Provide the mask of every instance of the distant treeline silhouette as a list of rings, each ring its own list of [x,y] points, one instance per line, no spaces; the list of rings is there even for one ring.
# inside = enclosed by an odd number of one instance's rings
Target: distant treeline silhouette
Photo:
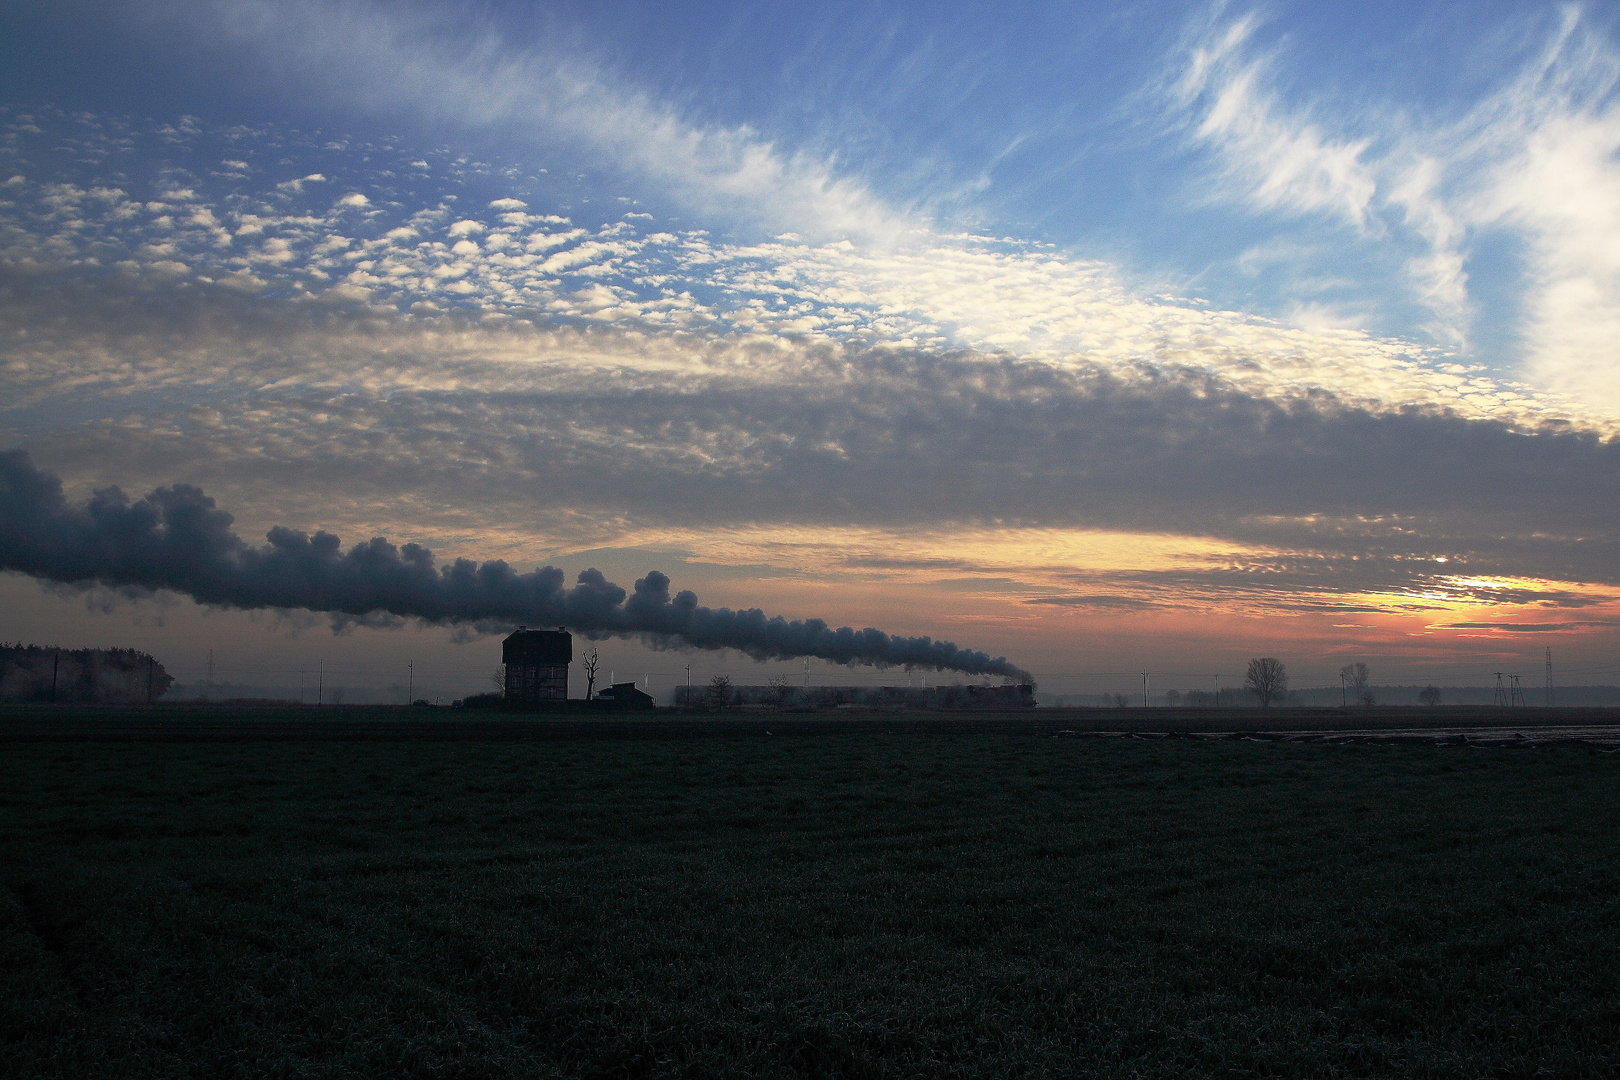
[[[9,701],[101,703],[135,703],[159,699],[175,680],[152,655],[132,649],[62,649],[17,643],[0,643],[0,700]]]

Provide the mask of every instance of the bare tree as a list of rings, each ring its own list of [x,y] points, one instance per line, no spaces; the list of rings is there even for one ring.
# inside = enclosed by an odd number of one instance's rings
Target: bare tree
[[[1249,661],[1245,679],[1245,687],[1260,699],[1262,706],[1269,707],[1272,702],[1285,696],[1288,688],[1288,678],[1284,664],[1276,658],[1254,658]]]
[[[779,675],[771,677],[767,682],[778,708],[785,707],[793,695],[793,687],[790,680],[786,676]]]
[[[506,686],[506,675],[504,667],[498,666],[491,671],[490,678],[490,682],[493,688],[497,692],[504,693]]]
[[[599,669],[599,657],[597,649],[593,647],[590,651],[582,655],[581,662],[583,670],[587,678],[587,687],[586,700],[591,700],[593,691],[595,679]]]
[[[1376,698],[1369,686],[1370,671],[1365,661],[1343,666],[1341,670],[1341,680],[1348,689],[1352,699],[1365,706],[1376,705]]]
[[[730,704],[732,685],[729,677],[722,675],[715,675],[707,686],[707,695],[710,705],[717,709],[724,709]]]
[[[1429,706],[1437,706],[1441,701],[1442,694],[1439,688],[1433,685],[1429,685],[1419,692],[1418,696],[1420,703]]]

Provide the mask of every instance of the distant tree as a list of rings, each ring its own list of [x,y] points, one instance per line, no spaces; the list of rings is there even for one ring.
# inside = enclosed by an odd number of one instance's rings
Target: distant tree
[[[707,696],[710,706],[717,709],[724,709],[730,704],[732,689],[731,679],[724,675],[716,675],[711,679],[707,689]]]
[[[1181,695],[1179,691],[1172,689],[1166,691],[1164,695],[1164,702],[1167,707],[1175,707],[1180,705],[1181,701]]]
[[[1441,701],[1442,695],[1440,689],[1432,684],[1424,688],[1420,691],[1418,696],[1420,703],[1429,706],[1437,706]]]
[[[1357,662],[1341,667],[1341,680],[1349,692],[1349,698],[1366,707],[1376,704],[1376,698],[1369,686],[1370,671],[1366,662]]]
[[[594,684],[599,668],[599,657],[597,649],[593,647],[590,651],[584,654],[581,659],[582,668],[587,678],[587,687],[586,700],[590,700],[593,694]]]
[[[768,681],[769,690],[778,708],[785,707],[793,695],[793,686],[786,676],[778,675],[771,677]]]
[[[1285,666],[1281,661],[1275,658],[1253,658],[1249,662],[1245,678],[1245,687],[1260,699],[1262,706],[1269,707],[1272,702],[1285,696],[1288,688],[1288,678]]]
[[[1112,702],[1114,707],[1119,708],[1125,708],[1129,706],[1130,702],[1130,697],[1126,694],[1117,693],[1112,695]]]

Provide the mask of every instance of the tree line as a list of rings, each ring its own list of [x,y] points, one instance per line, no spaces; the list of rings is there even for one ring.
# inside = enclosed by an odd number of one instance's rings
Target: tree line
[[[67,649],[0,642],[0,700],[18,702],[137,703],[155,701],[176,681],[151,654],[132,649]]]

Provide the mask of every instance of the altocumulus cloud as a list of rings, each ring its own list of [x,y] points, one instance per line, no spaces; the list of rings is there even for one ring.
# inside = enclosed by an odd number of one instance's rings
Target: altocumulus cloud
[[[156,137],[99,120],[60,117],[21,141],[52,179],[23,182],[0,214],[6,263],[63,278],[104,276],[109,265],[145,281],[227,286],[250,294],[367,302],[427,314],[451,310],[554,324],[614,325],[649,333],[744,337],[1003,352],[1061,363],[1076,356],[1091,364],[1155,362],[1209,369],[1253,395],[1302,397],[1321,390],[1369,407],[1422,404],[1532,425],[1556,417],[1601,430],[1615,429],[1615,415],[1522,385],[1506,384],[1415,344],[1348,331],[1310,332],[1170,298],[1145,298],[1128,291],[1106,265],[1017,241],[915,230],[903,244],[719,243],[702,230],[670,233],[636,213],[587,228],[495,198],[476,218],[453,209],[453,192],[469,180],[461,164],[418,176],[409,191],[398,190],[397,169],[350,163],[378,186],[373,210],[361,215],[332,195],[269,190],[236,172],[214,177],[215,190],[162,183],[132,195],[98,172],[98,162],[123,141]],[[234,132],[230,136],[199,134],[183,151],[193,171],[249,139]],[[67,126],[100,152],[88,160],[53,160],[52,140]],[[325,153],[400,164],[406,153],[386,146]]]
[[[601,546],[637,530],[700,530],[758,524],[914,529],[951,523],[1195,534],[1331,557],[1341,585],[1399,585],[1446,556],[1446,571],[1614,583],[1617,543],[1612,507],[1620,496],[1620,444],[1585,430],[1466,417],[1441,406],[1372,409],[1319,392],[1279,400],[1247,392],[1214,372],[1166,363],[1051,362],[972,352],[860,347],[829,342],[652,335],[611,327],[547,327],[449,314],[428,318],[344,302],[271,305],[227,286],[110,279],[64,283],[11,276],[7,312],[40,328],[14,350],[28,359],[9,420],[13,433],[80,484],[147,483],[153,475],[203,480],[237,504],[331,527],[483,538],[482,544]],[[117,420],[41,423],[68,408],[60,386],[71,386],[74,407]],[[1272,581],[1303,584],[1311,560]]]
[[[1206,534],[1270,551],[1232,568],[1125,579],[1073,576],[1091,594],[1162,601],[1269,581],[1322,608],[1336,589],[1443,594],[1456,573],[1537,578],[1518,595],[1562,603],[1550,580],[1614,583],[1619,466],[1612,417],[1486,375],[1408,343],[1348,331],[1309,332],[1125,289],[1105,266],[1025,243],[926,233],[892,245],[720,242],[700,231],[666,232],[640,214],[584,225],[506,194],[469,206],[449,196],[473,171],[382,145],[321,150],[321,173],[210,168],[258,155],[253,134],[121,130],[105,120],[56,117],[104,157],[123,140],[162,139],[174,161],[148,188],[104,172],[95,153],[50,160],[51,123],[21,142],[39,159],[7,193],[0,304],[9,327],[5,443],[26,445],[76,485],[200,481],[244,513],[347,529],[475,537],[474,546],[609,545],[627,534],[749,526],[1028,527]]]

